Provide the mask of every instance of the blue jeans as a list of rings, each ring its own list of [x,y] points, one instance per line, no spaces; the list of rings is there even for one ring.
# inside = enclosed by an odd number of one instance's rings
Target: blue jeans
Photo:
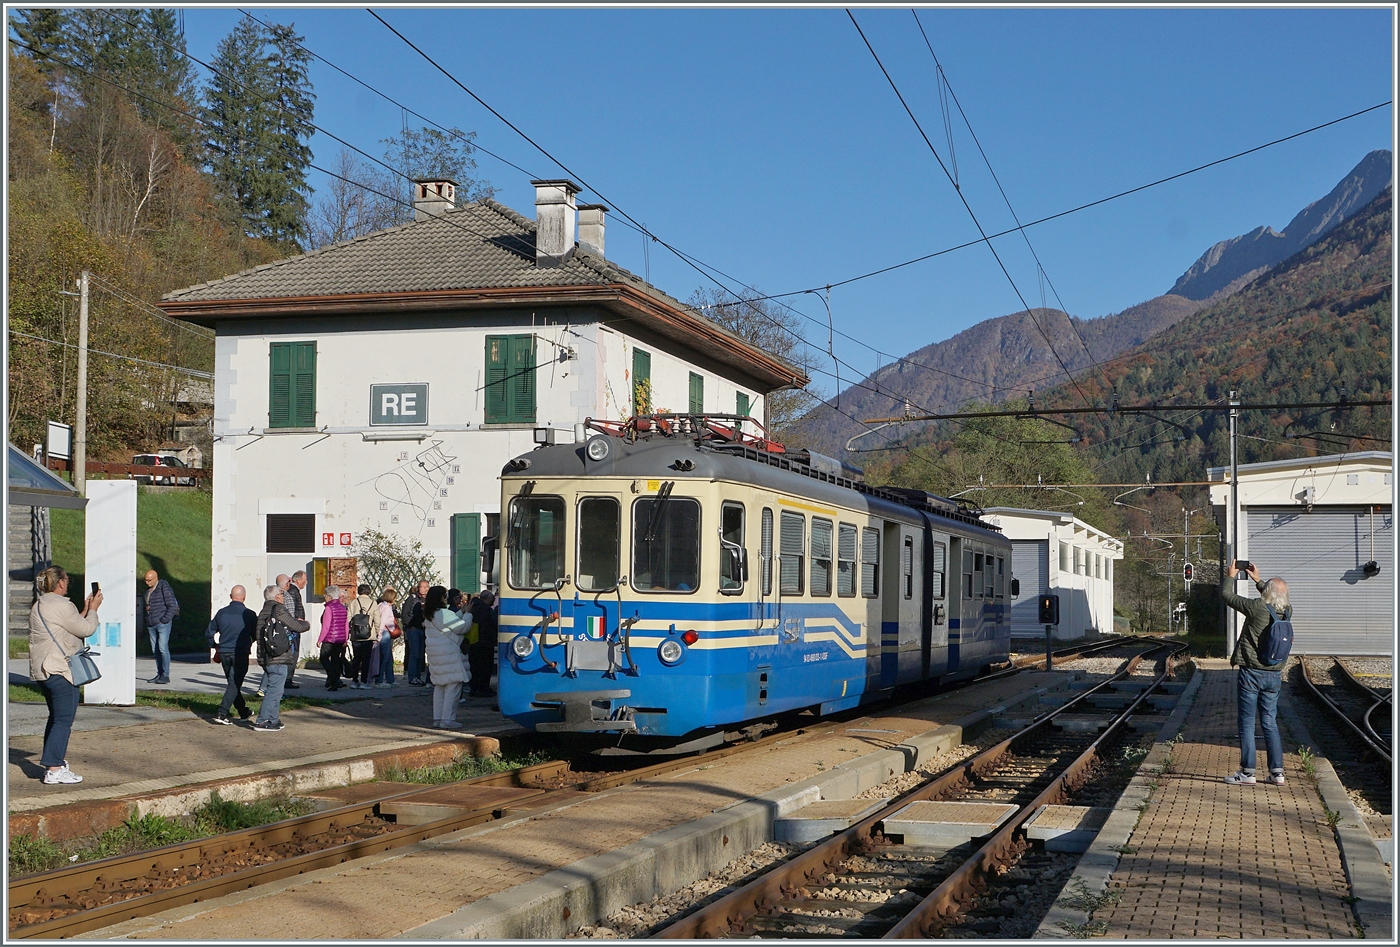
[[[62,766],[65,762],[67,748],[79,701],[80,689],[59,675],[51,675],[42,682],[45,700],[48,708],[48,718],[45,729],[43,749],[40,763],[46,768]]]
[[[280,723],[280,705],[289,667],[284,664],[270,664],[264,669],[263,686],[265,694],[257,718],[258,724]]]
[[[1241,668],[1238,673],[1238,721],[1241,749],[1241,768],[1249,773],[1255,771],[1257,760],[1255,734],[1256,707],[1260,724],[1264,732],[1268,765],[1271,772],[1281,772],[1284,768],[1282,742],[1277,723],[1277,705],[1281,688],[1281,672]]]
[[[170,671],[170,662],[169,641],[173,622],[167,622],[162,624],[148,624],[148,633],[153,653],[156,661],[158,678],[168,678]]]
[[[383,633],[380,638],[379,647],[379,662],[376,682],[394,684],[393,653],[393,638],[387,633]]]
[[[425,680],[427,676],[426,659],[426,630],[421,628],[408,628],[404,633],[406,648],[404,667],[405,676],[410,681]]]

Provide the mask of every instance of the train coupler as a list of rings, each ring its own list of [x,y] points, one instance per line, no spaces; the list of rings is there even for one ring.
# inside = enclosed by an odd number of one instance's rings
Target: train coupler
[[[537,694],[532,702],[532,707],[558,710],[563,720],[535,724],[539,732],[586,732],[633,731],[637,729],[629,708],[612,706],[612,702],[631,697],[631,690],[575,691]]]

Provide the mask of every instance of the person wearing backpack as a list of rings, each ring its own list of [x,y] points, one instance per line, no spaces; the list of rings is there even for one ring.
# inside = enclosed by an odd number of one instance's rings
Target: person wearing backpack
[[[308,632],[310,623],[291,615],[285,604],[283,590],[274,584],[265,588],[263,607],[258,617],[256,633],[259,665],[263,668],[265,693],[253,729],[262,732],[277,732],[284,728],[280,718],[280,703],[289,668],[297,661],[297,649],[293,646],[292,635]]]
[[[1261,582],[1255,564],[1243,563],[1261,596],[1257,599],[1244,598],[1233,591],[1235,577],[1240,571],[1231,560],[1220,590],[1222,600],[1246,618],[1231,658],[1231,665],[1239,668],[1237,684],[1238,723],[1241,751],[1241,768],[1223,781],[1232,785],[1254,785],[1257,760],[1255,737],[1256,714],[1264,732],[1270,784],[1281,786],[1285,784],[1282,742],[1277,722],[1277,706],[1292,633],[1288,586],[1282,578],[1276,577]]]
[[[370,585],[360,584],[357,588],[357,597],[350,602],[347,607],[349,642],[351,653],[348,669],[349,687],[353,689],[366,689],[370,687],[369,676],[370,657],[376,645],[380,630],[380,617],[378,605],[372,596]]]

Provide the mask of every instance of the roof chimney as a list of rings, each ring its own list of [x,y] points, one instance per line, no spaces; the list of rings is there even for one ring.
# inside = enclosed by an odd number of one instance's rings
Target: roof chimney
[[[578,205],[578,242],[581,248],[599,257],[604,257],[604,245],[605,215],[608,209],[602,204]]]
[[[455,202],[456,183],[448,178],[415,180],[413,205],[415,222],[421,221],[441,215],[454,208]]]
[[[575,245],[576,210],[574,197],[581,189],[570,180],[536,180],[531,182],[536,187],[537,227],[536,239],[537,267],[550,267],[562,265],[572,256]]]

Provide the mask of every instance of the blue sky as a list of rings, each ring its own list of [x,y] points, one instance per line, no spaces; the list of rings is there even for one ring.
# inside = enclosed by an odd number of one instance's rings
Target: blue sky
[[[971,219],[843,9],[508,9],[380,7],[381,15],[604,196],[679,249],[769,294],[821,286],[978,237]],[[1393,12],[1376,9],[920,9],[923,27],[1017,215],[1029,221],[1184,170],[1391,99]],[[1281,230],[1299,209],[1327,193],[1369,150],[1393,147],[1393,110],[1388,107],[1289,143],[1027,231],[1046,273],[1068,312],[1088,319],[1161,295],[1209,245],[1266,224]],[[984,244],[831,291],[835,327],[886,353],[900,355],[1021,307],[1016,293]],[[443,125],[477,131],[479,144],[543,178],[565,174],[360,8],[260,8],[259,17],[295,24],[308,47]],[[951,163],[932,59],[910,9],[856,9],[856,18],[944,161]],[[376,155],[402,124],[401,110],[315,63],[316,123]],[[607,256],[683,300],[708,280],[656,243],[644,257],[643,238],[613,215],[608,222]],[[988,233],[1014,225],[965,125],[954,115],[953,146],[962,193]],[[240,15],[235,9],[186,8],[189,52],[206,60]],[[533,218],[530,177],[479,153],[479,171],[504,203]],[[1021,237],[994,241],[1024,299],[1041,304],[1040,279]],[[882,358],[869,348],[838,337],[837,356],[867,372]],[[331,164],[340,146],[319,135],[312,142],[318,164]],[[821,301],[806,295],[788,301],[815,320],[826,321]],[[809,321],[806,333],[824,353],[827,330]],[[817,372],[816,388],[830,390],[831,377]]]

